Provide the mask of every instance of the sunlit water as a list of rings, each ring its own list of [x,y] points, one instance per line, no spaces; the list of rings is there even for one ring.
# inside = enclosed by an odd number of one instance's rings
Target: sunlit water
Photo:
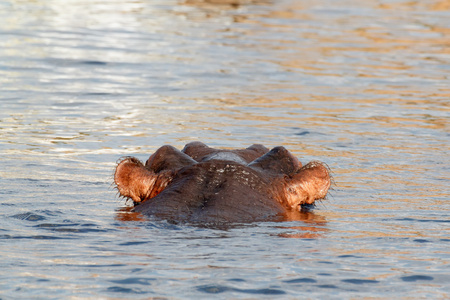
[[[450,1],[353,0],[337,1],[204,0],[154,1],[22,1],[0,1],[0,299],[123,298],[287,298],[427,298],[442,299],[450,297],[449,113],[450,85]],[[335,184],[330,196],[298,222],[235,225],[225,228],[204,228],[147,220],[127,212],[111,184],[115,163],[121,156],[132,155],[144,160],[163,143],[180,147],[196,139],[216,147],[237,148],[260,142],[268,147],[283,145],[305,162],[315,159],[326,162],[333,171]]]

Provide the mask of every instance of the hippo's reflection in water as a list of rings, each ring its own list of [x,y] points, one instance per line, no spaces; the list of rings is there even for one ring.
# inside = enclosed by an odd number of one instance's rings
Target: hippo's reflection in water
[[[286,214],[286,218],[279,221],[287,221],[285,222],[280,222],[275,225],[268,225],[277,227],[281,232],[276,233],[277,237],[288,238],[315,239],[323,237],[323,234],[328,231],[326,219],[322,216],[315,213],[309,209],[302,209],[299,211],[293,211]],[[178,225],[176,221],[170,220],[166,223],[162,223],[158,220],[154,220],[150,217],[147,217],[138,212],[134,211],[133,207],[127,206],[126,207],[122,207],[117,210],[115,220],[122,222],[152,222],[151,226],[162,227],[164,228]],[[204,228],[227,231],[245,226],[249,226],[250,224],[223,222],[212,222],[208,223],[202,223],[188,224],[200,228]],[[252,223],[258,226],[262,223]],[[301,222],[301,224],[291,222]]]

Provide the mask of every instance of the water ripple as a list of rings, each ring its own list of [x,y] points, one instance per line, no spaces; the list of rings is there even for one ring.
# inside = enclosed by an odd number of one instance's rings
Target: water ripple
[[[175,298],[329,298],[331,294],[337,298],[448,298],[449,131],[450,63],[448,21],[450,17],[448,0],[404,1],[290,1],[245,0],[65,1],[0,1],[0,244],[0,268],[8,276],[1,276],[0,298],[27,299],[42,295],[49,299],[146,297]],[[123,208],[112,185],[115,162],[122,156],[132,155],[144,160],[160,146],[168,143],[178,148],[196,139],[212,146],[230,148],[245,147],[258,142],[270,147],[283,145],[302,161],[323,160],[332,168],[336,185],[330,196],[295,222],[275,223],[267,222],[238,226],[188,226],[149,219]]]

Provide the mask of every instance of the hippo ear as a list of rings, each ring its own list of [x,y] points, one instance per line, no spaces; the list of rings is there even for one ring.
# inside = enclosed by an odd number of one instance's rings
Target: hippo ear
[[[174,147],[169,145],[166,145],[159,148],[154,154],[150,156],[145,165],[146,168],[156,173],[166,170],[175,170],[190,165],[197,163],[194,159],[184,153],[183,153]]]
[[[286,179],[286,188],[285,190],[288,207],[295,208],[302,204],[313,204],[317,200],[325,198],[330,187],[331,181],[329,168],[323,163],[316,161],[312,161],[301,168],[292,176]]]
[[[137,159],[133,157],[126,157],[118,163],[114,176],[114,181],[121,196],[132,199],[134,203],[138,203],[155,196],[161,192],[165,188],[172,178],[171,174],[164,174],[158,175],[144,167],[144,165]]]

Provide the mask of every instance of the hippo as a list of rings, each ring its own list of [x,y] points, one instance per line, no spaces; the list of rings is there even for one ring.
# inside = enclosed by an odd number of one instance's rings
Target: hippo
[[[135,157],[125,157],[119,160],[114,175],[115,184],[121,196],[132,200],[134,206],[133,210],[147,216],[175,222],[198,223],[215,223],[222,222],[245,223],[265,221],[282,221],[300,211],[302,207],[314,205],[315,201],[326,198],[331,182],[330,171],[326,164],[314,160],[303,166],[298,159],[281,145],[270,150],[263,145],[255,144],[245,149],[228,150],[212,148],[200,142],[190,142],[181,151],[170,145],[161,146],[144,164]]]

